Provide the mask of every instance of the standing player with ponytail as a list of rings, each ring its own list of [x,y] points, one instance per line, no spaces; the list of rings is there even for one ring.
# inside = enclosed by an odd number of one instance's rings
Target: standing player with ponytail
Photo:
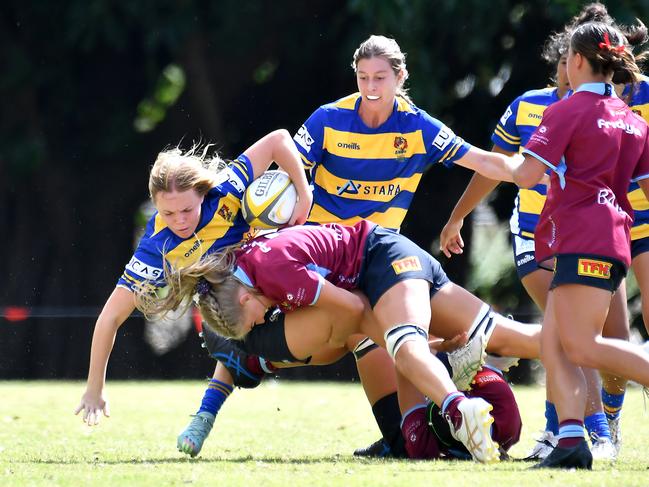
[[[629,242],[632,210],[627,197],[628,181],[637,181],[645,194],[649,194],[649,144],[647,124],[616,96],[612,79],[633,86],[640,73],[622,32],[614,27],[601,23],[587,23],[576,28],[571,36],[567,62],[568,77],[574,94],[546,109],[541,123],[524,149],[525,161],[515,172],[514,179],[520,187],[531,187],[539,181],[548,167],[552,170],[551,184],[535,235],[536,260],[542,265],[555,269],[548,297],[542,334],[542,360],[547,372],[547,385],[555,401],[560,423],[558,446],[537,466],[552,468],[592,468],[592,456],[584,437],[583,413],[586,401],[584,376],[579,366],[601,369],[649,386],[649,359],[641,348],[624,341],[601,337],[613,294],[618,288],[631,262]]]

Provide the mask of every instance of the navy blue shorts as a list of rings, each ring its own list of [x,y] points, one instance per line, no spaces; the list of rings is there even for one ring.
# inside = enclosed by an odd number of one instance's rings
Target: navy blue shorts
[[[646,237],[631,241],[631,253],[632,259],[641,254],[649,251],[649,237]]]
[[[516,235],[512,235],[512,246],[515,265],[519,280],[521,280],[531,273],[539,269],[538,265],[535,258],[535,254],[534,239],[522,237]]]
[[[627,269],[622,263],[615,259],[601,256],[585,254],[560,254],[555,257],[555,263],[554,276],[549,289],[553,289],[562,284],[580,284],[603,289],[611,292],[615,292],[626,275]]]
[[[386,291],[399,282],[411,279],[422,279],[431,283],[430,298],[442,287],[450,281],[438,261],[406,237],[390,230],[377,226],[367,237],[364,256],[359,279],[359,288],[367,297],[373,308],[380,298]]]

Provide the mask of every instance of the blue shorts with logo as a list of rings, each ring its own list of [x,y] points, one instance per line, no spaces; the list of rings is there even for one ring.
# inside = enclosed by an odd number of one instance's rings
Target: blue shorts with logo
[[[557,254],[554,260],[555,265],[554,272],[554,276],[549,289],[553,289],[563,284],[579,284],[603,289],[614,293],[618,288],[626,275],[627,269],[622,263],[615,259],[602,256],[587,254]]]
[[[390,230],[377,226],[372,231],[367,238],[362,266],[359,278],[359,288],[367,297],[372,307],[374,307],[382,295],[393,286],[399,282],[411,279],[422,279],[427,281],[431,284],[430,293],[431,297],[442,287],[450,281],[438,261],[428,253],[406,237]]]
[[[512,246],[515,265],[519,280],[521,280],[531,273],[539,269],[538,263],[536,261],[535,256],[534,239],[527,238],[516,235],[512,235]]]

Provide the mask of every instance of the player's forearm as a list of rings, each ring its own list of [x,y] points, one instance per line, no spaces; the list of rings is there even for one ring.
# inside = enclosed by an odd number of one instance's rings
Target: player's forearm
[[[87,387],[88,391],[98,393],[104,388],[108,361],[114,344],[117,330],[119,327],[114,320],[104,319],[100,316],[96,324],[92,340]]]
[[[311,192],[304,170],[301,158],[290,135],[286,130],[278,131],[278,143],[274,145],[273,155],[273,159],[279,166],[283,170],[288,174],[295,187],[299,197],[303,198],[311,194]]]
[[[99,392],[103,389],[108,361],[113,347],[117,331],[135,309],[133,293],[122,287],[117,287],[110,296],[98,318],[94,329],[91,350],[87,389],[94,392]]]
[[[513,174],[516,169],[522,162],[523,158],[517,155],[513,156],[506,156],[500,153],[488,152],[475,147],[472,147],[462,158],[457,161],[458,164],[473,170],[490,179],[498,181],[503,181],[514,182]]]

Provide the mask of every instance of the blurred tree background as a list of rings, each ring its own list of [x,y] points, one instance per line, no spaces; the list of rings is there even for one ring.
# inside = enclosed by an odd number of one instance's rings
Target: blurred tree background
[[[70,0],[61,2],[5,0],[0,6],[0,96],[0,252],[6,257],[0,261],[0,306],[61,306],[98,308],[105,301],[131,254],[135,212],[147,195],[147,173],[158,152],[165,147],[200,141],[216,142],[225,156],[233,158],[264,133],[283,126],[293,133],[316,107],[357,90],[350,62],[355,47],[373,32],[395,37],[407,55],[410,93],[417,104],[477,146],[490,147],[489,135],[509,102],[526,90],[546,86],[554,70],[539,59],[543,40],[580,10],[584,1],[378,0],[247,1],[149,0],[137,2],[98,0]],[[0,321],[0,377],[85,377],[94,317]],[[195,376],[210,371],[194,337],[177,350],[157,359],[142,343],[141,319],[133,318],[120,332],[110,369],[112,376]],[[470,176],[468,170],[434,168],[424,177],[402,232],[430,249]],[[524,292],[510,271],[477,288],[485,298],[514,309],[525,305]],[[608,9],[623,24],[647,17],[648,0],[609,2]],[[503,184],[491,203],[501,221],[508,218],[516,188]],[[468,280],[468,254],[445,263],[451,277],[462,284]],[[465,237],[470,248],[471,226],[467,221]]]

